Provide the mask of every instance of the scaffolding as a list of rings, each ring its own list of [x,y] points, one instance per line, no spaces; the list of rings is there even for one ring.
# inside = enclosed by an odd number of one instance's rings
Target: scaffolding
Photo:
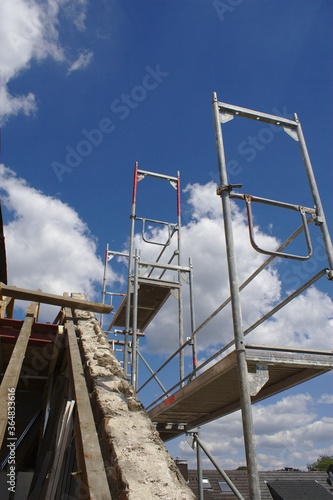
[[[254,433],[251,408],[251,393],[247,365],[239,290],[233,235],[230,198],[241,199],[245,200],[247,210],[251,244],[259,252],[275,257],[289,258],[299,260],[309,259],[312,254],[311,242],[308,227],[309,222],[306,218],[307,213],[320,229],[328,261],[328,269],[318,273],[316,279],[325,274],[329,279],[333,279],[333,254],[332,245],[326,221],[314,175],[302,130],[301,125],[296,114],[294,114],[294,121],[219,102],[216,93],[213,93],[213,111],[220,184],[217,193],[221,198],[223,211],[225,236],[227,249],[227,255],[235,345],[237,356],[237,361],[245,447],[249,477],[250,496],[254,499],[260,499],[259,477],[256,459]],[[252,196],[234,193],[233,189],[240,186],[229,185],[221,125],[234,118],[235,115],[241,117],[275,125],[283,128],[299,145],[313,201],[314,207],[308,208]],[[277,251],[273,252],[262,249],[255,243],[254,237],[251,201],[299,211],[302,219],[302,228],[305,234],[308,251],[308,256],[301,256]],[[294,292],[295,296],[302,291]]]
[[[184,342],[184,334],[179,336],[179,348],[154,373],[150,368],[151,376],[137,389],[137,374],[132,376],[138,393],[152,380],[157,381],[162,391],[161,396],[145,407],[149,415],[156,424],[162,438],[166,441],[182,434],[191,435],[199,448],[204,448],[199,436],[199,426],[239,409],[242,413],[244,441],[251,500],[261,500],[251,405],[255,403],[333,369],[332,351],[320,351],[280,346],[253,345],[245,344],[245,336],[253,331],[325,275],[329,280],[333,280],[333,259],[332,244],[301,126],[296,114],[292,120],[219,102],[214,92],[212,101],[220,184],[216,194],[221,198],[227,254],[230,295],[199,327],[195,327],[193,299],[193,290],[191,290],[191,332]],[[222,135],[222,126],[235,117],[249,119],[282,127],[291,138],[298,142],[313,201],[313,208],[237,192],[242,186],[229,184]],[[244,330],[240,303],[240,293],[276,258],[305,261],[311,258],[313,250],[308,226],[313,222],[320,231],[326,254],[328,266],[317,273],[251,325]],[[252,203],[268,205],[300,213],[301,225],[274,251],[263,248],[256,242],[252,210]],[[267,255],[266,260],[240,285],[238,281],[230,199],[245,201],[248,219],[249,237],[252,246],[257,252]],[[233,339],[198,366],[196,362],[195,345],[196,335],[229,304],[231,304],[233,327]],[[181,361],[180,380],[174,385],[166,389],[157,377],[178,354],[181,360],[184,348],[193,345],[193,368],[185,375]],[[130,248],[130,261],[134,258],[134,271],[129,263],[128,290],[134,290],[133,303],[133,337],[137,326],[137,288],[140,279],[140,256],[136,252],[134,257],[132,242]],[[300,234],[304,234],[307,251],[304,255],[284,251]],[[135,174],[132,214],[131,243],[134,232],[136,183],[137,174]],[[153,267],[152,263],[141,263],[145,266]],[[128,321],[124,331],[129,332]],[[234,351],[227,353],[234,345]],[[125,302],[127,306],[130,310],[129,301]],[[144,228],[142,234],[144,240]]]
[[[213,110],[220,183],[216,194],[221,197],[229,276],[230,296],[196,328],[193,294],[193,270],[191,258],[186,266],[182,264],[180,190],[180,175],[170,176],[142,170],[135,163],[129,253],[106,250],[102,304],[88,301],[77,293],[71,297],[1,285],[0,308],[0,446],[0,491],[10,495],[6,482],[12,454],[16,453],[20,467],[15,478],[23,498],[49,499],[72,495],[76,498],[123,498],[122,477],[115,448],[114,430],[118,426],[119,434],[127,434],[129,417],[143,410],[134,392],[109,347],[122,350],[125,372],[130,361],[132,385],[138,393],[152,381],[159,385],[162,394],[145,408],[164,441],[185,434],[187,442],[197,451],[199,479],[201,472],[200,449],[208,456],[239,499],[243,498],[200,440],[200,426],[239,409],[242,413],[244,441],[248,472],[250,500],[261,500],[251,405],[255,403],[333,369],[332,351],[261,345],[245,343],[244,338],[324,276],[333,280],[333,254],[331,240],[300,123],[296,115],[292,120],[221,103],[213,93]],[[299,145],[314,205],[307,207],[237,192],[242,186],[229,184],[221,127],[236,116],[282,127]],[[251,325],[244,329],[239,294],[276,258],[307,261],[313,254],[309,228],[311,223],[321,234],[328,264]],[[139,350],[139,339],[171,295],[178,300],[178,348],[157,370],[153,371]],[[274,251],[261,248],[256,241],[252,210],[253,202],[300,213],[301,225]],[[176,191],[176,222],[168,222],[136,216],[137,183],[147,177],[170,183]],[[238,281],[231,209],[231,198],[245,203],[248,217],[249,238],[254,250],[267,255],[266,260],[240,285]],[[233,339],[198,366],[196,358],[196,336],[230,303],[233,322]],[[128,259],[127,290],[124,294],[106,291],[107,263],[114,255]],[[107,331],[124,334],[124,340],[106,339],[93,313],[108,314],[114,307],[105,303],[108,297],[121,296],[122,300]],[[177,356],[179,360],[179,381],[171,387],[165,388],[160,378],[162,372]],[[155,262],[142,257],[136,242],[136,226],[141,224],[141,244],[161,247]],[[40,303],[59,306],[60,310],[52,323],[38,323]],[[184,332],[182,282],[189,284],[189,337]],[[149,447],[154,441],[158,453],[162,452],[161,444],[145,413],[143,435],[149,431]],[[13,319],[14,300],[31,301],[23,320]],[[301,234],[305,237],[306,255],[284,251]],[[139,387],[138,380],[139,359],[151,374]],[[106,429],[122,412],[124,418],[108,435]],[[151,227],[163,228],[159,234],[166,234],[165,239],[155,238]],[[126,411],[120,411],[110,403],[116,400],[121,406],[126,401]],[[185,373],[184,359],[189,351],[192,358]],[[177,492],[185,490],[174,472]],[[17,404],[15,426],[11,407]],[[173,468],[165,459],[165,473]],[[199,495],[203,499],[202,482],[200,478]],[[164,474],[160,486],[164,490],[165,480]],[[137,473],[138,483],[142,482],[141,473]],[[154,480],[147,481],[149,490]],[[88,334],[90,343],[85,345]]]
[[[138,390],[138,361],[140,357],[147,368],[153,374],[152,369],[139,351],[138,338],[143,335],[146,329],[171,294],[178,300],[178,312],[179,366],[180,380],[184,379],[184,354],[183,350],[184,336],[183,304],[182,281],[186,282],[190,289],[190,311],[192,323],[192,332],[194,328],[194,311],[192,265],[190,258],[188,266],[182,266],[181,237],[180,177],[179,172],[176,177],[143,170],[138,168],[139,163],[135,162],[134,176],[129,249],[129,253],[111,251],[107,245],[106,253],[102,295],[102,301],[104,305],[107,295],[114,295],[106,290],[107,274],[107,262],[116,255],[128,259],[127,290],[121,302],[106,332],[115,334],[124,333],[124,342],[112,340],[113,345],[123,346],[123,365],[126,372],[128,362],[131,366],[131,381],[134,388]],[[142,181],[146,176],[169,182],[176,191],[176,222],[169,222],[141,217],[136,214],[138,181]],[[137,224],[141,225],[141,239],[143,245],[154,245],[162,248],[154,262],[142,260],[140,249],[134,248],[135,230]],[[147,236],[147,225],[163,228],[166,228],[167,235],[164,241],[153,240]],[[175,249],[166,262],[162,259],[166,250],[175,241]],[[193,368],[196,364],[196,344],[194,338],[190,344],[192,348]],[[156,375],[152,375],[163,390],[164,389]],[[170,272],[174,273],[174,280],[166,279],[170,274]],[[132,341],[128,342],[131,335]],[[130,352],[130,360],[127,359]],[[173,264],[174,259],[177,263]]]

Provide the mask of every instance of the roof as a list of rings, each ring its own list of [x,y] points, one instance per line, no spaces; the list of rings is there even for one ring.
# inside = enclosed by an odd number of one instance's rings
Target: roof
[[[331,500],[332,496],[323,486],[313,479],[311,480],[306,479],[300,480],[280,480],[276,479],[267,483],[269,489],[274,500],[280,500],[281,497],[284,500]]]
[[[333,498],[333,486],[329,484],[327,472],[299,471],[293,471],[260,471],[259,475],[261,494],[261,500],[296,500],[300,499],[305,500],[324,500]],[[203,479],[208,479],[211,489],[204,489],[204,500],[235,500],[237,496],[232,492],[222,492],[218,482],[224,480],[217,470],[203,470]],[[246,500],[249,500],[249,494],[247,476],[247,470],[234,470],[225,472]],[[197,470],[188,470],[188,484],[198,499]],[[280,495],[273,497],[268,486],[268,484],[273,486]],[[302,496],[297,496],[298,492],[304,492]],[[312,493],[312,496],[303,496]]]

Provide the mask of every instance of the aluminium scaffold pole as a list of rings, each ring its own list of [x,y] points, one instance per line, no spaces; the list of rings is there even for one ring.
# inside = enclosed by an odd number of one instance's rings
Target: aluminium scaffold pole
[[[136,198],[138,175],[138,164],[136,161],[134,171],[133,194],[132,201],[131,222],[129,251],[128,270],[127,293],[126,311],[125,328],[124,351],[124,361],[123,365],[125,374],[127,375],[128,350],[129,334],[130,330],[131,298],[132,283],[133,249],[135,222],[136,202]]]
[[[139,268],[140,252],[137,248],[135,252],[134,263],[134,272],[133,295],[133,307],[132,340],[132,353],[131,376],[131,382],[133,386],[136,392],[138,388],[137,374],[138,376],[137,369],[138,365],[137,354],[137,325],[138,303],[138,280]]]
[[[180,196],[180,173],[178,170],[177,175],[177,223],[178,229],[177,238],[178,266],[182,266],[181,240],[181,219]],[[183,317],[183,303],[182,292],[181,271],[178,271],[179,293],[178,301],[179,317],[179,347],[183,345],[184,340]],[[180,351],[179,358],[180,380],[183,380],[184,376],[184,355],[183,351]],[[184,386],[183,382],[180,387]]]
[[[231,209],[229,194],[229,189],[221,126],[219,109],[216,92],[212,94],[212,102],[219,172],[220,186],[220,194],[222,202],[228,266],[230,292],[232,300],[231,302],[238,371],[240,390],[240,396],[243,426],[243,430],[247,465],[250,496],[251,500],[260,500],[261,496],[255,444],[255,438],[252,414],[248,375],[244,341],[238,279],[233,235]]]
[[[102,298],[102,302],[103,306],[105,304],[106,286],[107,268],[108,252],[109,248],[109,244],[107,244],[105,256],[105,261],[103,279]],[[100,325],[103,330],[103,315],[101,312],[100,319]]]
[[[333,254],[332,243],[329,232],[317,185],[316,182],[307,148],[301,126],[296,113],[295,112],[294,118],[298,125],[296,129],[297,136],[301,153],[313,200],[317,213],[316,212],[315,224],[319,225],[329,265],[329,271],[327,276],[329,279],[333,279]]]

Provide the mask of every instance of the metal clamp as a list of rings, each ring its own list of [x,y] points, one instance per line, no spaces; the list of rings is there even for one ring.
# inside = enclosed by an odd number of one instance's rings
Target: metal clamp
[[[242,184],[231,184],[229,185],[222,185],[217,188],[216,193],[219,197],[221,195],[222,191],[228,191],[229,194],[231,192],[233,188],[241,188],[242,186]]]
[[[249,228],[250,241],[253,248],[258,252],[263,254],[270,255],[283,258],[288,258],[290,259],[303,261],[308,260],[312,255],[312,246],[308,227],[305,210],[302,206],[298,207],[302,220],[305,236],[308,252],[308,256],[301,256],[292,254],[288,254],[283,252],[263,250],[256,244],[255,239],[253,223],[253,218],[251,204],[251,195],[245,195],[245,199],[247,211],[248,218]]]
[[[326,273],[328,281],[329,280],[333,280],[333,270],[331,269],[327,269]]]

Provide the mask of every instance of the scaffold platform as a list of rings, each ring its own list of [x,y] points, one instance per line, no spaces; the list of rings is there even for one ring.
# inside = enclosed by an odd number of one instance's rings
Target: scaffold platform
[[[139,279],[138,297],[137,326],[138,330],[144,331],[164,304],[171,294],[171,290],[177,287],[177,283],[159,280],[158,283],[148,278]],[[109,331],[113,327],[125,327],[126,323],[127,292],[118,308],[114,317],[109,327]],[[133,328],[133,293],[131,293],[130,302],[130,328]]]
[[[184,433],[189,430],[233,412],[241,408],[237,364],[237,352],[233,351],[172,395],[148,411],[150,418],[155,423],[162,439],[166,441]],[[252,403],[257,402],[308,380],[333,369],[333,351],[319,351],[278,347],[247,345],[246,350],[246,358],[249,376],[251,399]]]

